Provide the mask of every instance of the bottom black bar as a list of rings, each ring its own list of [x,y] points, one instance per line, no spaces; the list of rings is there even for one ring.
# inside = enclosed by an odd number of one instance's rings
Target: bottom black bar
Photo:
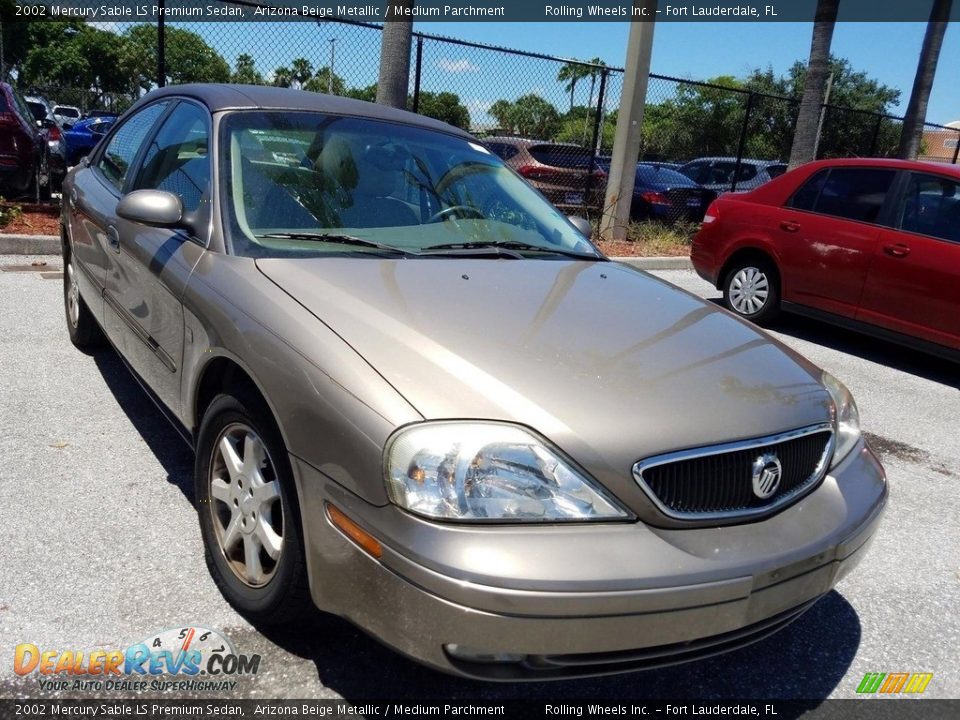
[[[599,703],[561,700],[555,702],[506,700],[501,702],[483,700],[469,701],[369,701],[326,700],[128,699],[121,700],[99,699],[17,700],[0,698],[0,718],[31,718],[37,720],[68,718],[135,718],[145,720],[157,718],[262,718],[279,717],[352,718],[486,717],[491,718],[686,718],[770,718],[776,720],[878,720],[898,718],[932,720],[960,717],[960,699],[883,698],[875,697],[868,699],[832,700],[735,701],[643,700]]]

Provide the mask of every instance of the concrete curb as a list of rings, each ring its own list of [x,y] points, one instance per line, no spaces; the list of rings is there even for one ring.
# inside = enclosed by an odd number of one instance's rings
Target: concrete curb
[[[17,255],[57,255],[61,254],[60,238],[56,236],[0,234],[0,255],[12,254]],[[664,270],[693,269],[689,257],[613,257],[611,260],[645,270]]]
[[[10,254],[17,255],[60,255],[61,251],[59,236],[0,234],[0,255]]]
[[[689,257],[611,257],[612,260],[644,270],[687,270],[692,269],[692,264]]]

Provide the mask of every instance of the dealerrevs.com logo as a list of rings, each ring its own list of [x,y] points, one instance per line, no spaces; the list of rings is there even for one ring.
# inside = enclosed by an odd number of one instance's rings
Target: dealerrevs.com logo
[[[219,631],[196,626],[162,630],[124,649],[61,650],[41,648],[31,643],[22,643],[16,646],[14,654],[14,672],[21,676],[36,675],[41,689],[47,691],[117,692],[210,691],[230,691],[236,688],[238,677],[257,675],[262,657],[257,654],[238,654],[228,637]]]

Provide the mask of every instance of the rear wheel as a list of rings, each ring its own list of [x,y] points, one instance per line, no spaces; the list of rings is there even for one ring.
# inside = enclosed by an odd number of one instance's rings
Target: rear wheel
[[[254,621],[267,624],[285,623],[303,616],[311,607],[306,574],[300,515],[290,466],[282,439],[264,403],[252,393],[238,390],[236,396],[223,394],[216,397],[205,412],[198,438],[195,483],[199,519],[208,569],[225,598],[239,611]]]
[[[729,270],[725,278],[723,288],[723,299],[727,308],[738,315],[759,325],[773,320],[780,312],[780,297],[778,276],[771,262],[760,258],[747,258],[734,264]]]

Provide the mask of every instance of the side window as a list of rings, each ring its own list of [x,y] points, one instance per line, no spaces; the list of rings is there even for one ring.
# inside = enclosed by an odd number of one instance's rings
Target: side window
[[[506,143],[488,143],[487,148],[492,152],[504,160],[508,160],[518,153],[518,148],[515,147]]]
[[[960,241],[960,194],[957,181],[937,176],[913,174],[910,179],[900,213],[899,228],[905,231],[917,233],[955,242]]]
[[[776,178],[785,173],[787,165],[779,164],[777,165],[772,165],[767,167],[767,172],[770,178],[772,179]]]
[[[130,166],[148,133],[167,106],[167,102],[160,102],[148,106],[124,122],[110,141],[99,161],[98,168],[112,185],[121,190]]]
[[[209,134],[207,114],[203,109],[191,103],[182,102],[170,114],[154,137],[146,151],[141,169],[131,189],[149,188],[170,192],[180,197],[185,211],[195,211],[200,207],[201,199],[208,190],[210,179],[210,159],[208,154]]]
[[[812,211],[830,171],[828,170],[821,170],[808,179],[792,196],[786,203],[787,207],[805,211]]]
[[[706,177],[701,181],[701,174],[704,169],[708,167],[706,163],[693,163],[680,169],[680,172],[696,182],[701,182],[706,180]]]
[[[862,222],[876,222],[895,174],[893,170],[857,168],[833,168],[829,174],[816,202],[814,211],[820,213]]]

